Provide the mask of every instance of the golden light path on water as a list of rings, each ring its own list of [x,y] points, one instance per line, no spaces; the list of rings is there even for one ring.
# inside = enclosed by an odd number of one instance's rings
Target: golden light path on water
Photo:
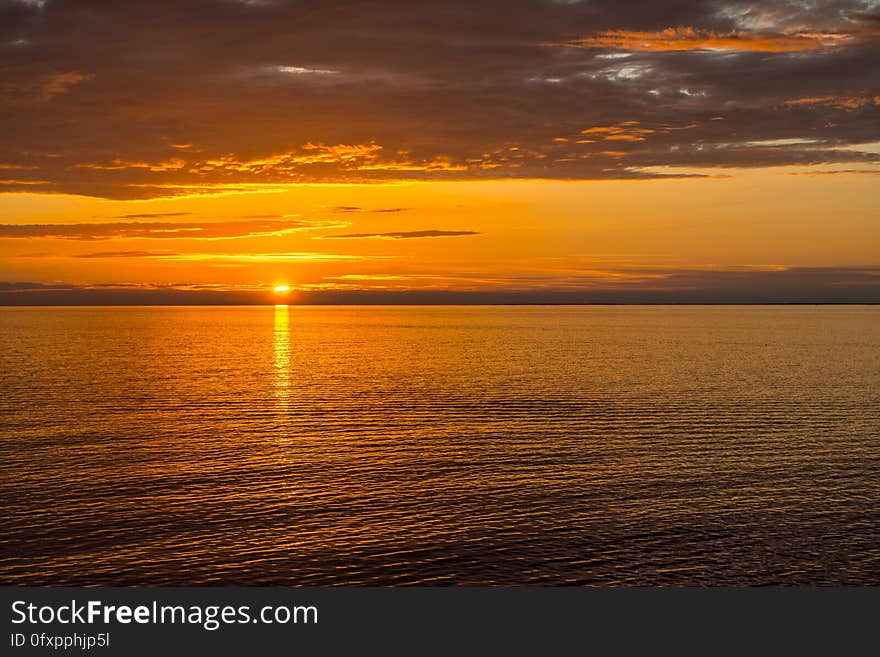
[[[285,412],[289,409],[290,395],[290,368],[291,364],[290,337],[290,325],[289,308],[287,304],[277,304],[274,309],[274,328],[273,339],[274,355],[275,389],[279,411]]]

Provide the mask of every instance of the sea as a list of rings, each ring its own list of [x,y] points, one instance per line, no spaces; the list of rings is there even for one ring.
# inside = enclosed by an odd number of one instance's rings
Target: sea
[[[880,306],[290,306],[229,307],[5,307],[0,317],[0,584],[32,585],[465,585],[696,586],[880,584]]]

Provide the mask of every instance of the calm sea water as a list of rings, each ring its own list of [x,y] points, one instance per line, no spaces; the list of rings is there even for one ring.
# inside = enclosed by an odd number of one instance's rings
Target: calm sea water
[[[0,582],[23,584],[502,584],[662,585],[880,583],[880,307],[171,307],[165,308],[0,308],[0,465],[2,469]]]

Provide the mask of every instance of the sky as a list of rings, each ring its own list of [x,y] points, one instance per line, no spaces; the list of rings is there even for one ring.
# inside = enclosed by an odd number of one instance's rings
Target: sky
[[[543,303],[880,302],[880,3],[876,0],[724,1],[477,0],[428,3],[279,0],[104,1],[0,0],[0,304],[133,303]],[[271,292],[279,284],[292,288],[285,296]]]

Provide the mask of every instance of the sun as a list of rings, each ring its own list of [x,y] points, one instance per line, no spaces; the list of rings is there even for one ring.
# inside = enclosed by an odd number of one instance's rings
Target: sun
[[[274,293],[278,294],[282,294],[287,293],[290,291],[290,287],[287,285],[278,285],[273,288]]]

